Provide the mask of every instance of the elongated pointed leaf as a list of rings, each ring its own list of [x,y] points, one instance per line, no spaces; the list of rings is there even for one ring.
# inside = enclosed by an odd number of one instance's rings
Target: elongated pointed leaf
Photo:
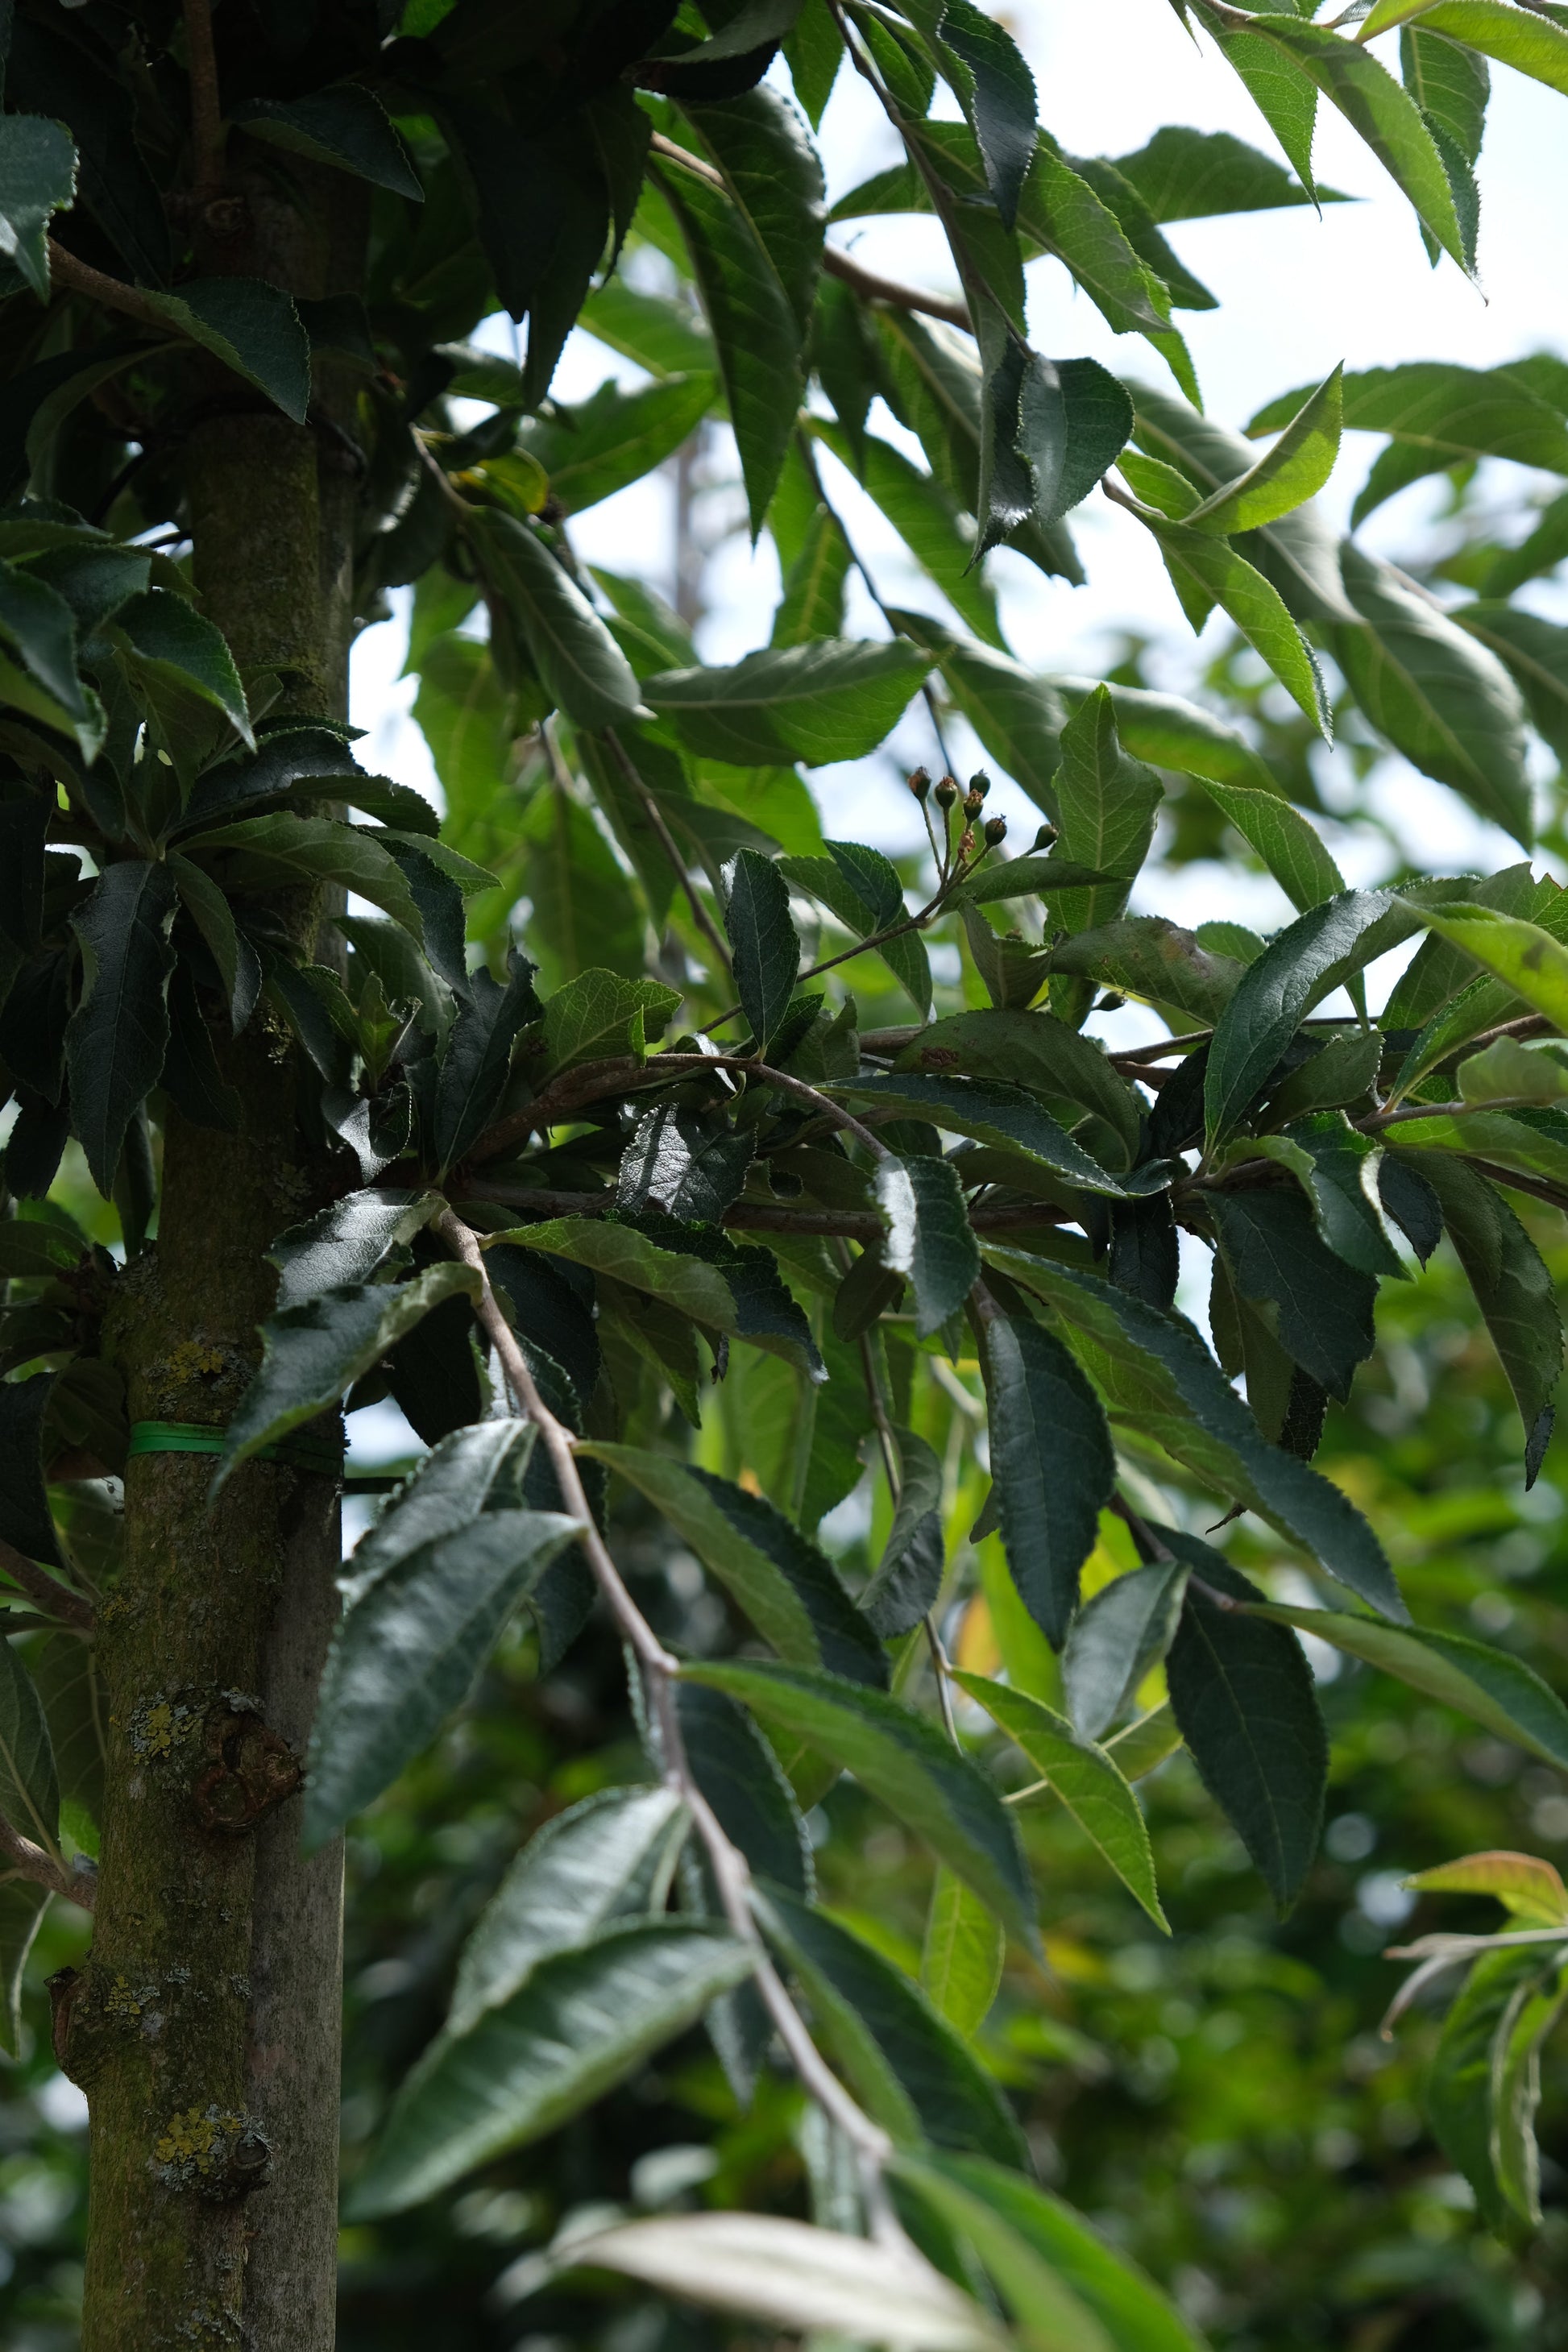
[[[1493,1184],[1447,1154],[1433,1152],[1418,1155],[1413,1162],[1440,1202],[1445,1225],[1455,1244],[1515,1397],[1524,1426],[1526,1481],[1532,1485],[1552,1431],[1552,1399],[1562,1370],[1563,1349],[1562,1324],[1552,1276],[1527,1232]]]
[[[374,94],[356,83],[345,82],[289,100],[261,99],[242,101],[233,111],[251,137],[339,168],[364,181],[416,202],[423,201],[423,188],[405,144]]]
[[[1568,1891],[1554,1865],[1542,1858],[1523,1853],[1497,1851],[1465,1856],[1448,1864],[1411,1874],[1405,1883],[1415,1891],[1494,1895],[1523,1925],[1568,1927]]]
[[[673,2215],[626,2223],[570,2243],[571,2262],[617,2271],[673,2298],[752,2318],[772,2328],[827,2331],[847,2340],[877,2344],[890,2352],[1005,2352],[1006,2339],[987,2313],[932,2268],[907,2241],[889,2245],[774,2216],[727,2211]]]
[[[521,1029],[542,1012],[532,983],[535,967],[513,951],[505,985],[497,982],[486,970],[474,971],[468,1003],[460,1004],[443,1054],[436,1088],[433,1122],[436,1154],[443,1170],[456,1161],[479,1137],[500,1106],[508,1081],[512,1049]]]
[[[1233,1391],[1189,1323],[1085,1272],[987,1243],[982,1253],[1015,1279],[1039,1293],[1072,1331],[1112,1412],[1185,1462],[1214,1493],[1246,1504],[1315,1557],[1325,1570],[1387,1616],[1405,1621],[1408,1613],[1373,1531],[1336,1487],[1263,1437],[1250,1411]]]
[[[1179,594],[1196,627],[1215,604],[1220,604],[1325,740],[1331,737],[1327,695],[1312,651],[1274,585],[1227,542],[1188,529],[1184,522],[1151,525]]]
[[[945,1548],[941,1511],[942,1486],[942,1466],[931,1446],[909,1429],[895,1430],[901,1481],[893,1522],[877,1570],[858,1597],[858,1607],[882,1640],[898,1639],[916,1626],[938,1601],[945,1567]]]
[[[10,114],[0,126],[0,255],[14,264],[41,303],[49,299],[50,276],[47,252],[47,226],[53,213],[72,204],[76,193],[77,157],[75,145],[64,124],[41,115]]]
[[[174,330],[207,350],[238,375],[254,384],[296,423],[304,425],[310,400],[310,342],[301,318],[289,294],[256,278],[223,277],[184,281],[177,294],[142,289],[142,297]]]
[[[1181,1561],[1154,1563],[1118,1577],[1088,1601],[1073,1622],[1063,1656],[1063,1681],[1075,1730],[1079,1740],[1098,1740],[1126,1706],[1149,1671],[1163,1658],[1176,1628],[1189,1570]]]
[[[423,921],[401,866],[373,835],[325,817],[305,817],[285,811],[250,817],[205,831],[183,844],[189,858],[225,853],[232,862],[223,869],[232,888],[250,892],[272,889],[304,880],[323,880],[339,884],[380,906],[418,942],[423,940]]]
[[[597,2099],[699,2017],[709,2001],[744,1979],[752,1964],[747,1946],[703,1923],[669,1920],[613,1927],[590,1945],[544,1958],[512,1998],[487,2012],[465,2036],[437,2039],[404,2084],[370,2165],[355,2185],[348,2210],[359,2220],[405,2210],[500,2153],[541,2138]]]
[[[1021,2132],[1001,2093],[951,2026],[932,2011],[918,1988],[888,1960],[837,1921],[779,1889],[761,1889],[755,1906],[764,1930],[806,1989],[824,2043],[877,2120],[904,2145],[924,2143],[989,2156],[1001,2164],[1018,2164],[1025,2158]]]
[[[644,680],[644,690],[653,708],[670,718],[687,748],[699,755],[741,765],[787,766],[796,757],[816,765],[864,756],[875,749],[900,716],[932,661],[903,639],[885,644],[826,638],[752,654],[731,667],[665,671]]]
[[[1131,1198],[1165,1188],[1169,1172],[1158,1165],[1117,1176],[1096,1162],[1023,1087],[994,1080],[972,1079],[924,1071],[918,1074],[873,1076],[833,1083],[829,1090],[849,1101],[931,1123],[999,1148],[1021,1153],[1066,1179],[1071,1185],[1115,1198]]]
[[[1345,886],[1338,866],[1311,823],[1289,803],[1273,793],[1255,791],[1207,777],[1199,777],[1205,792],[1263,861],[1296,908],[1303,912],[1342,892]]]
[[[1310,1633],[1466,1715],[1502,1738],[1560,1768],[1568,1762],[1568,1710],[1552,1689],[1522,1661],[1468,1637],[1413,1625],[1394,1626],[1342,1612],[1300,1609],[1259,1601],[1249,1604],[1250,1612]]]
[[[429,1267],[401,1286],[350,1284],[320,1295],[274,1316],[262,1328],[264,1360],[232,1423],[213,1486],[216,1494],[238,1465],[262,1447],[334,1406],[352,1383],[378,1361],[434,1307],[454,1294],[479,1295],[479,1276],[462,1265],[445,1264]]]
[[[1174,1530],[1160,1528],[1160,1538],[1193,1572],[1177,1633],[1165,1664],[1172,1706],[1205,1785],[1234,1825],[1283,1913],[1291,1908],[1316,1853],[1321,1830],[1328,1760],[1327,1741],[1307,1660],[1284,1628],[1224,1604],[1259,1601],[1258,1591],[1208,1546]]]
[[[1421,30],[1441,34],[1494,58],[1561,92],[1568,92],[1568,30],[1556,22],[1526,13],[1500,0],[1436,0],[1436,5],[1406,5],[1406,0],[1383,0],[1359,29],[1363,41],[1385,26],[1419,16]]]
[[[821,1665],[857,1683],[885,1685],[888,1670],[880,1644],[845,1591],[830,1561],[771,1504],[711,1473],[637,1448],[598,1442],[579,1449],[623,1476],[653,1502],[784,1657],[802,1665]]]
[[[460,1954],[447,2029],[456,2037],[470,2032],[487,2012],[511,2000],[542,1960],[589,1943],[613,1918],[645,1911],[664,1888],[685,1823],[684,1808],[676,1793],[663,1787],[603,1790],[546,1821],[515,1859],[478,1920]]]
[[[1327,483],[1338,455],[1342,413],[1342,368],[1336,368],[1289,420],[1274,446],[1237,480],[1221,488],[1184,517],[1189,529],[1226,535],[1273,522],[1318,493]]]
[[[1347,891],[1304,914],[1275,940],[1264,954],[1247,968],[1217,1024],[1205,1076],[1205,1119],[1210,1139],[1225,1136],[1276,1065],[1306,1011],[1323,991],[1325,981],[1391,909],[1386,893]]]
[[[981,1348],[986,1391],[992,1470],[1005,1556],[1014,1583],[1031,1615],[1058,1650],[1065,1641],[1078,1600],[1079,1570],[1097,1541],[1099,1513],[1110,1498],[1116,1477],[1114,1454],[1101,1405],[1077,1361],[1054,1336],[1036,1322],[983,1310]]]
[[[773,863],[752,849],[741,849],[731,870],[724,922],[732,954],[735,986],[759,1052],[765,1056],[769,1044],[778,1031],[793,995],[800,961],[800,945],[789,911],[787,886]]]
[[[1166,1933],[1170,1931],[1159,1901],[1148,1834],[1138,1803],[1113,1759],[1103,1749],[1077,1737],[1069,1724],[1029,1694],[961,1670],[953,1677],[1018,1746],[1147,1913]]]
[[[289,1228],[265,1254],[280,1274],[276,1308],[296,1306],[323,1291],[343,1284],[367,1282],[395,1250],[410,1242],[442,1205],[438,1193],[370,1190],[347,1194],[300,1226]]]
[[[923,1339],[935,1331],[961,1308],[980,1270],[979,1250],[969,1220],[960,1173],[949,1161],[926,1156],[888,1160],[879,1165],[876,1181],[877,1201],[888,1230],[882,1255],[890,1270],[909,1276],[914,1290],[917,1334]]]
[[[1561,2006],[1558,1958],[1527,1947],[1480,1953],[1446,2020],[1427,2077],[1426,2103],[1433,2127],[1446,2153],[1468,2180],[1482,2218],[1492,2230],[1505,2235],[1539,2221],[1538,2160],[1531,2123],[1540,2088],[1535,2051]],[[1516,2055],[1512,2044],[1527,2020],[1526,2047]]]
[[[1034,1899],[1011,1819],[984,1773],[949,1744],[934,1726],[881,1693],[796,1666],[729,1662],[692,1664],[682,1670],[690,1679],[729,1692],[760,1715],[847,1769],[977,1892],[1014,1934],[1034,1949],[1037,1944]]]
[[[921,1961],[921,1986],[934,2009],[963,2036],[973,2036],[989,2013],[1000,1984],[1005,1947],[1004,1931],[972,1889],[944,1865],[939,1865],[933,1882]]]
[[[175,959],[168,939],[176,904],[174,881],[165,866],[129,861],[110,865],[72,921],[82,949],[88,984],[66,1033],[73,1119],[94,1180],[106,1197],[111,1194],[127,1129],[138,1108],[160,1076],[169,1037],[168,987]]]
[[[1025,2341],[1037,2352],[1203,2352],[1203,2344],[1149,2279],[1066,2203],[1023,2177],[973,2158],[900,2156],[894,2159],[895,2176],[972,2243],[1008,2302]]]
[[[634,719],[643,713],[640,690],[629,664],[605,625],[563,567],[527,524],[493,508],[475,508],[468,523],[481,570],[520,629],[551,699],[579,727],[596,730]]]

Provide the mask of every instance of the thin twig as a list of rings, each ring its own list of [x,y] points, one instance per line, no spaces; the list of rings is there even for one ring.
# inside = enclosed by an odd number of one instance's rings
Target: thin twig
[[[719,971],[727,978],[732,977],[732,963],[728,945],[710,916],[690,876],[688,866],[652,793],[613,727],[605,730],[605,739],[613,758],[638,800],[683,890],[696,925],[716,958]]]
[[[876,1243],[885,1236],[885,1221],[873,1210],[795,1209],[785,1203],[739,1200],[723,1212],[719,1222],[724,1228]],[[497,1179],[470,1181],[462,1187],[461,1199],[531,1211],[542,1218],[607,1215],[617,1207],[614,1192],[570,1191]],[[969,1220],[976,1231],[997,1232],[1070,1222],[1077,1213],[1072,1209],[1043,1202],[972,1205]],[[933,1370],[947,1370],[933,1358]]]
[[[89,1863],[75,1869],[15,1828],[4,1815],[0,1815],[0,1854],[6,1856],[14,1873],[89,1912],[96,1906],[97,1870]]]
[[[0,1537],[0,1570],[41,1609],[64,1623],[83,1632],[91,1632],[95,1622],[94,1612],[87,1601],[62,1584]]]
[[[750,1869],[745,1857],[725,1834],[691,1771],[682,1737],[676,1696],[680,1663],[667,1652],[634,1601],[595,1522],[576,1464],[573,1435],[543,1403],[515,1336],[495,1299],[478,1240],[449,1207],[437,1217],[435,1228],[458,1257],[479,1275],[479,1318],[498,1355],[520,1411],[533,1422],[552,1463],[565,1508],[582,1526],[579,1541],[616,1622],[645,1675],[658,1727],[667,1780],[686,1805],[702,1843],[727,1922],[751,1952],[757,1990],[805,2087],[851,2141],[874,2185],[892,2151],[890,2138],[858,2105],[823,2060],[770,1958],[752,1911]]]
[[[199,213],[221,194],[223,183],[224,132],[210,0],[185,0],[184,8],[193,154],[192,197]]]
[[[47,240],[51,283],[97,301],[101,307],[120,312],[156,331],[171,342],[184,340],[173,323],[141,289],[94,268],[52,237]]]

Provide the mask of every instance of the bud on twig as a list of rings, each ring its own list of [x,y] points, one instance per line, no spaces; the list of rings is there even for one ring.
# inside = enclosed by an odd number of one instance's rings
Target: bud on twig
[[[924,802],[931,790],[931,779],[927,771],[923,766],[919,766],[911,772],[908,780],[909,789],[917,800]]]
[[[969,793],[983,803],[991,789],[991,780],[985,771],[980,771],[973,773],[969,781]]]
[[[984,829],[985,843],[992,847],[998,846],[1005,837],[1008,821],[1003,815],[988,820]]]
[[[950,774],[944,774],[934,786],[934,796],[939,806],[945,812],[951,809],[958,797],[958,787],[955,780]]]
[[[1049,849],[1056,842],[1058,836],[1056,827],[1048,823],[1044,823],[1038,829],[1032,846],[1032,852],[1037,853]]]
[[[966,827],[960,839],[958,854],[961,861],[967,859],[973,853],[974,846],[974,837],[973,827]]]
[[[979,815],[983,806],[983,799],[979,793],[972,790],[965,797],[963,804],[965,816],[972,824]]]

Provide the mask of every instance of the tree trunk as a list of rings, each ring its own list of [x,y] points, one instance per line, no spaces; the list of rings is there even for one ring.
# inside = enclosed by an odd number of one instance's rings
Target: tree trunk
[[[63,2063],[89,2094],[90,2189],[83,2352],[331,2352],[334,2320],[342,1848],[301,1858],[297,1780],[338,1599],[339,1513],[336,1481],[271,1462],[247,1464],[210,1506],[211,1456],[153,1453],[128,1465],[123,1570],[100,1614],[100,1666],[110,1710],[108,1788],[92,1952],[56,2020]],[[323,1172],[300,1139],[293,1048],[262,1006],[237,1041],[217,1023],[214,1045],[242,1107],[238,1132],[221,1134],[168,1117],[158,1240],[122,1276],[107,1337],[126,1376],[131,1419],[226,1424],[250,1379],[277,1279],[262,1251],[324,1198]],[[216,378],[195,407],[185,470],[197,587],[248,681],[271,671],[293,713],[340,718],[345,713],[355,483],[343,442],[316,423],[301,427]],[[313,295],[358,279],[333,257],[344,218],[338,175],[326,173],[311,218],[267,212],[272,182],[253,191],[249,235],[224,261]],[[303,897],[276,910],[305,937],[316,914]]]

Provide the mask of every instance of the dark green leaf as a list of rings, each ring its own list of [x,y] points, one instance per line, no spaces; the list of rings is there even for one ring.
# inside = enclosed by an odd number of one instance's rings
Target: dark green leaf
[[[769,1937],[807,1991],[817,2032],[869,2112],[898,2140],[988,2155],[999,2163],[1019,2165],[1026,2159],[1019,2128],[994,2080],[984,2071],[954,2030],[933,2011],[917,1987],[857,1935],[781,1888],[768,1887],[755,1897],[758,1916]]]
[[[871,643],[829,638],[753,653],[733,667],[665,672],[644,680],[645,693],[657,710],[668,714],[683,741],[698,755],[743,766],[787,766],[797,757],[815,766],[865,756],[875,749],[900,716],[931,662],[906,642]]]
[[[298,425],[305,422],[310,400],[310,343],[299,312],[289,294],[258,278],[235,276],[187,280],[176,294],[142,289],[142,298],[178,331],[210,352],[228,368],[258,389]]]
[[[1342,962],[1353,956],[1368,933],[1388,915],[1392,902],[1384,893],[1347,891],[1306,912],[1277,937],[1262,957],[1247,968],[1217,1024],[1205,1078],[1205,1124],[1211,1140],[1229,1133],[1279,1059],[1304,1013],[1326,991]]]
[[[743,1708],[725,1695],[688,1683],[677,1692],[681,1735],[689,1766],[725,1834],[745,1857],[753,1873],[807,1900],[815,1895],[815,1875],[809,1835],[790,1784],[771,1745]]]
[[[803,356],[821,248],[824,221],[821,166],[796,115],[778,92],[758,88],[721,106],[689,107],[688,118],[725,182],[722,190],[683,170],[662,170],[659,179],[681,227],[715,344],[745,479],[753,538],[763,523],[805,393]]]
[[[308,1849],[321,1845],[385,1790],[463,1702],[506,1621],[547,1565],[582,1529],[579,1521],[509,1506],[504,1498],[517,1495],[531,1428],[524,1423],[484,1421],[441,1441],[353,1555],[345,1609],[324,1669],[309,1757],[304,1836]]]
[[[1064,896],[1052,910],[1058,921],[1069,931],[1084,930],[1114,919],[1124,906],[1128,888],[1148,853],[1162,788],[1153,771],[1122,752],[1110,693],[1103,687],[1083,702],[1061,731],[1059,762],[1054,781],[1061,857],[1121,878],[1122,887],[1109,886]]]
[[[363,2220],[408,2209],[500,2153],[541,2138],[597,2099],[699,2017],[710,2000],[742,1981],[752,1968],[750,1951],[735,1938],[704,1924],[660,1920],[611,1928],[583,1948],[540,1960],[522,1988],[461,2037],[437,2040],[405,2080],[371,2164],[356,2184],[349,2211]]]
[[[1062,1662],[1063,1684],[1075,1728],[1080,1740],[1098,1740],[1129,1705],[1146,1675],[1163,1659],[1176,1629],[1189,1570],[1180,1559],[1149,1565],[1115,1578],[1084,1605],[1069,1631]]]
[[[1039,1099],[1064,1126],[1076,1125],[1087,1111],[1109,1125],[1122,1139],[1130,1161],[1139,1150],[1141,1110],[1131,1088],[1110,1065],[1101,1044],[1047,1013],[994,1008],[949,1016],[927,1024],[897,1055],[894,1071],[949,1071],[1019,1085]],[[991,880],[1000,882],[1021,866],[1045,886],[1055,860],[1028,858],[992,870]]]
[[[741,1192],[752,1157],[752,1139],[724,1125],[705,1124],[697,1114],[666,1103],[638,1118],[622,1157],[617,1180],[616,1204],[624,1212],[653,1211],[674,1218],[717,1225]]]
[[[512,1047],[522,1026],[539,1015],[540,1006],[532,987],[533,967],[514,951],[504,988],[481,968],[473,974],[470,1002],[460,1006],[441,1062],[434,1109],[434,1139],[438,1163],[449,1167],[474,1143],[495,1114],[506,1087]]]
[[[900,1480],[893,1522],[875,1572],[858,1597],[858,1607],[883,1640],[899,1640],[917,1624],[937,1602],[944,1573],[945,1549],[941,1513],[942,1485],[942,1465],[931,1446],[915,1433],[902,1427],[895,1431]]]
[[[920,1156],[888,1159],[879,1163],[875,1181],[877,1202],[887,1230],[882,1258],[891,1271],[908,1276],[914,1287],[917,1335],[924,1339],[940,1328],[962,1307],[981,1268],[959,1171],[946,1160]]]
[[[364,1190],[344,1195],[304,1223],[283,1233],[264,1254],[280,1274],[275,1310],[297,1306],[321,1292],[346,1284],[364,1284],[437,1213],[442,1204],[441,1195],[428,1192]]]
[[[1561,760],[1568,760],[1568,629],[1529,611],[1499,603],[1479,603],[1458,608],[1451,616],[1470,635],[1500,658],[1522,693],[1534,726]]]
[[[237,891],[264,891],[303,880],[335,882],[378,905],[419,941],[424,931],[418,909],[401,867],[373,834],[326,817],[304,817],[287,811],[246,818],[203,833],[183,844],[188,857],[224,852],[230,861],[223,870],[231,887]]]
[[[1344,1263],[1319,1236],[1308,1202],[1298,1192],[1260,1190],[1213,1194],[1211,1205],[1226,1264],[1239,1296],[1272,1311],[1268,1319],[1290,1357],[1342,1402],[1347,1399],[1356,1365],[1371,1354],[1374,1342],[1373,1316],[1376,1280]]]
[[[600,1442],[580,1449],[622,1476],[652,1502],[783,1657],[801,1665],[819,1666],[857,1684],[885,1684],[888,1667],[879,1643],[850,1601],[828,1559],[769,1502],[705,1470],[681,1464],[669,1456]]]
[[[54,1384],[54,1375],[39,1372],[23,1380],[0,1381],[0,1536],[24,1556],[54,1567],[62,1566],[45,1486],[41,1452],[43,1425]]]
[[[788,1012],[800,963],[800,945],[790,914],[788,887],[774,863],[752,850],[742,847],[730,870],[723,921],[732,954],[734,985],[759,1053],[764,1055]]]
[[[1214,1493],[1245,1504],[1314,1556],[1323,1569],[1385,1614],[1404,1622],[1407,1614],[1385,1558],[1370,1527],[1335,1486],[1261,1437],[1253,1416],[1229,1386],[1190,1324],[1174,1313],[1163,1313],[1087,1272],[989,1243],[982,1252],[1016,1280],[1038,1292],[1071,1328],[1112,1412],[1185,1462]]]
[[[967,1078],[924,1071],[917,1075],[876,1075],[834,1083],[828,1090],[854,1103],[900,1117],[922,1120],[1001,1149],[1016,1151],[1060,1175],[1076,1187],[1116,1198],[1136,1197],[1165,1187],[1169,1171],[1156,1165],[1116,1176],[1090,1158],[1023,1087],[997,1080]]]
[[[1037,1948],[1035,1905],[1013,1822],[984,1775],[931,1724],[881,1693],[796,1665],[729,1662],[691,1664],[682,1669],[687,1678],[729,1692],[763,1717],[849,1771],[978,1893],[1014,1934],[1034,1949]]]
[[[1445,1153],[1423,1152],[1415,1161],[1416,1171],[1437,1195],[1443,1218],[1493,1339],[1520,1410],[1526,1436],[1527,1482],[1531,1484],[1552,1430],[1552,1398],[1563,1364],[1563,1332],[1552,1278],[1528,1233],[1491,1183]]]
[[[233,117],[251,137],[318,162],[334,165],[372,184],[422,203],[423,188],[406,147],[374,94],[357,83],[342,82],[289,101],[260,98],[242,101],[233,109]]]
[[[110,635],[122,649],[131,676],[147,696],[156,716],[163,719],[170,693],[194,700],[226,720],[252,751],[255,747],[245,694],[227,645],[216,626],[195,610],[184,596],[155,587],[121,605],[113,615]]]
[[[1156,131],[1141,151],[1114,159],[1117,171],[1135,188],[1157,223],[1308,205],[1314,200],[1307,189],[1295,183],[1279,163],[1229,133],[1168,126]],[[1319,184],[1315,191],[1318,204],[1351,200]]]
[[[521,630],[550,698],[577,725],[595,730],[644,716],[637,678],[613,636],[562,566],[528,525],[492,508],[475,508],[467,525],[481,569],[491,590]]]
[[[1075,1359],[1052,1334],[1032,1320],[1014,1319],[982,1307],[981,1357],[986,1391],[992,1469],[1005,1550],[1014,1583],[1030,1613],[1058,1651],[1065,1640],[1078,1602],[1079,1570],[1097,1541],[1099,1513],[1110,1496],[1116,1475],[1114,1454],[1102,1407]]]
[[[110,865],[71,921],[81,946],[87,986],[66,1034],[73,1120],[94,1181],[106,1198],[111,1194],[125,1134],[134,1113],[161,1076],[169,1034],[167,994],[175,957],[167,939],[176,908],[174,880],[164,866],[126,861]]]
[[[1171,1700],[1186,1745],[1208,1791],[1227,1815],[1284,1914],[1292,1906],[1315,1854],[1321,1830],[1328,1762],[1327,1741],[1310,1670],[1297,1641],[1287,1630],[1223,1605],[1263,1597],[1220,1556],[1196,1538],[1161,1528],[1158,1537],[1192,1571],[1181,1620],[1165,1664]]]
[[[447,2030],[455,2037],[469,2032],[487,2012],[510,2000],[545,1958],[588,1945],[612,1919],[644,1912],[661,1898],[674,1861],[674,1847],[687,1829],[684,1809],[675,1792],[663,1786],[605,1789],[546,1820],[515,1858],[470,1933],[459,1957]]]
[[[431,1309],[456,1292],[477,1296],[479,1279],[470,1268],[451,1263],[433,1265],[401,1286],[348,1285],[274,1316],[262,1328],[263,1362],[229,1426],[225,1452],[215,1477],[215,1492],[255,1451],[334,1406],[342,1394]]]

